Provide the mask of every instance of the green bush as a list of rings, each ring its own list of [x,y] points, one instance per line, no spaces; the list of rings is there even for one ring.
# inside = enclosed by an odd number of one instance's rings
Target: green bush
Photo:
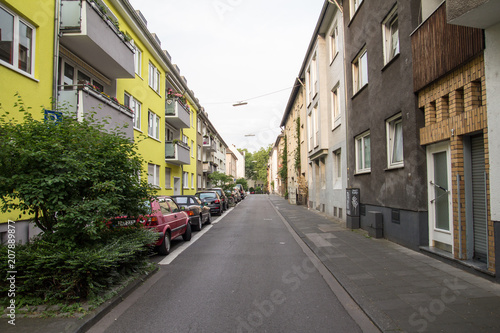
[[[84,300],[98,295],[125,276],[137,271],[145,269],[149,264],[147,257],[150,252],[150,247],[146,245],[156,242],[157,232],[138,227],[132,228],[119,228],[102,232],[101,236],[99,241],[90,242],[80,247],[70,247],[56,241],[57,233],[41,238],[37,238],[31,243],[16,246],[16,298],[26,305],[48,304],[64,301]],[[2,276],[0,283],[0,304],[7,305],[9,285],[6,276]],[[8,269],[7,248],[3,245],[0,249],[0,272],[7,273]]]

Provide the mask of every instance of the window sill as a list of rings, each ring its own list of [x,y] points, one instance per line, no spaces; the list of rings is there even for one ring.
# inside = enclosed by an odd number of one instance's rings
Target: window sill
[[[386,70],[386,68],[387,68],[398,59],[399,59],[400,55],[400,53],[396,54],[389,62],[387,62],[381,70],[382,72]]]
[[[136,131],[143,133],[144,132],[140,129],[136,127],[132,128]]]
[[[139,74],[137,73],[135,73],[136,76],[143,81],[144,81],[143,77]]]
[[[38,83],[41,82],[32,75],[17,68],[5,62],[1,61],[0,60],[0,65],[4,66],[4,67],[9,69],[13,71],[26,77]]]
[[[160,143],[162,142],[160,140],[149,135],[148,134],[148,138],[149,138]]]
[[[371,172],[371,168],[370,170],[358,171],[356,171],[354,175],[356,176],[359,175],[370,174]]]
[[[161,98],[162,97],[161,94],[152,87],[149,85],[148,85],[150,89],[154,92]]]
[[[332,66],[336,59],[339,53],[339,51],[337,51],[335,55],[333,57],[330,62],[330,66]]]
[[[353,99],[363,92],[366,88],[368,85],[368,83],[366,84],[353,94],[352,98],[350,99]]]
[[[390,166],[384,169],[384,171],[390,171],[394,170],[403,169],[405,167],[403,163],[402,165],[400,165]]]

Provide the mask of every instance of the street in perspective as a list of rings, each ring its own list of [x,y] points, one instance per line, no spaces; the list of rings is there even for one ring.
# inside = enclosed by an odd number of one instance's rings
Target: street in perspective
[[[220,0],[196,1],[174,0],[0,0],[0,333],[145,333],[205,332],[209,333],[452,332],[500,332],[500,132],[495,128],[500,118],[500,0]]]

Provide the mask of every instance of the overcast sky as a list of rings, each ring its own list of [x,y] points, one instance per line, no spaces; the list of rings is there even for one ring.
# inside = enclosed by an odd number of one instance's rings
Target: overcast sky
[[[273,143],[280,132],[279,126],[295,79],[298,74],[323,4],[322,0],[129,0],[133,7],[141,11],[147,20],[149,30],[160,38],[162,47],[170,53],[173,63],[178,65],[182,75],[186,77],[188,85],[208,113],[210,120],[228,146],[234,145],[238,148],[245,148],[254,151]],[[231,106],[236,102],[248,100],[248,105],[236,107]]]

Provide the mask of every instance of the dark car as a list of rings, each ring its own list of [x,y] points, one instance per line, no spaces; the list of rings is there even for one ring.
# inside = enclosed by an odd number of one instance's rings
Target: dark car
[[[235,184],[234,188],[238,190],[240,193],[242,201],[245,197],[246,193],[243,187],[243,185],[239,184]]]
[[[234,192],[235,191],[229,190],[225,190],[226,197],[228,198],[228,205],[231,207],[235,206],[237,202],[236,200],[236,196]]]
[[[211,188],[206,190],[210,191],[214,191],[217,192],[223,204],[223,210],[227,210],[229,207],[228,198],[222,188]]]
[[[197,197],[205,204],[210,208],[211,213],[218,214],[216,215],[221,215],[223,211],[222,204],[222,202],[217,192],[213,191],[200,191],[195,194],[196,198]]]
[[[197,197],[193,195],[175,195],[170,197],[177,203],[177,205],[187,213],[189,217],[189,221],[193,229],[193,230],[200,231],[204,223],[211,224],[211,215],[210,208],[206,205],[203,204],[201,200]]]

